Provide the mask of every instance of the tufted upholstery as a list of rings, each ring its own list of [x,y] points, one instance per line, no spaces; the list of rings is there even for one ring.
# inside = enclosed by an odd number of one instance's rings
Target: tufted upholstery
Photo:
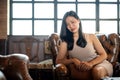
[[[109,34],[96,34],[96,35],[100,41],[106,51],[108,55],[108,59],[107,57],[108,61],[110,61],[113,65],[114,66],[115,66],[118,60],[119,48],[119,36],[117,34],[113,33]],[[56,68],[55,68],[57,79],[58,80],[70,80],[71,78],[71,70],[74,71],[74,69],[69,67],[71,67],[71,64],[70,66],[66,66],[63,64],[57,64],[56,66],[55,62],[57,54],[59,49],[60,39],[58,35],[59,34],[54,33],[52,35],[51,33],[50,40],[50,44],[52,45],[50,45],[52,53],[53,53],[53,61]],[[77,76],[76,77],[80,78],[78,77],[83,77],[83,76],[87,78],[89,79],[87,80],[90,80],[90,76],[89,73],[86,73],[82,76],[78,75],[78,73],[73,73]]]
[[[118,61],[119,45],[119,36],[117,34],[113,33],[112,33],[108,35],[103,35],[99,36],[99,39],[102,44],[108,55],[108,58],[107,58],[109,62],[113,63],[117,61]]]
[[[29,60],[28,56],[24,55],[25,54],[21,54],[15,53],[17,54],[4,55],[0,55],[0,69],[4,74],[6,78],[6,80],[32,80],[32,79],[29,74],[28,71],[28,66]]]

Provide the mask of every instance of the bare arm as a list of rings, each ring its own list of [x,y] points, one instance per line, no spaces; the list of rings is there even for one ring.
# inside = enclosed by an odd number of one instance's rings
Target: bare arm
[[[91,40],[93,44],[93,45],[99,56],[93,60],[92,59],[89,63],[93,66],[100,63],[106,59],[107,58],[107,54],[101,44],[97,37],[93,34],[91,34],[91,36],[90,34]]]
[[[106,59],[107,58],[107,54],[101,44],[97,37],[93,34],[90,34],[90,39],[93,45],[99,56],[92,60],[88,62],[81,62],[80,67],[79,65],[79,70],[84,71],[86,71],[92,69],[93,66],[100,63]]]
[[[77,66],[81,65],[80,64],[80,61],[78,59],[74,58],[69,58],[68,60],[67,56],[68,54],[67,47],[67,43],[65,42],[61,42],[59,49],[58,56],[57,54],[56,62],[57,64],[61,63],[67,65],[73,63]]]
[[[67,51],[67,43],[65,42],[61,42],[59,49],[59,51],[57,55],[56,61],[57,65],[59,63],[61,63],[66,65],[72,63],[72,59],[67,59],[67,54],[68,56]]]

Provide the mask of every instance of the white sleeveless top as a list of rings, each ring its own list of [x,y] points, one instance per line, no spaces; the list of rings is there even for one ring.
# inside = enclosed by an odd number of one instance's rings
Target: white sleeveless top
[[[90,38],[88,34],[85,34],[85,39],[87,40],[87,44],[84,48],[80,47],[77,45],[76,46],[76,41],[74,41],[74,46],[72,50],[68,51],[69,57],[74,58],[76,58],[80,60],[81,61],[89,61],[97,57],[98,56],[95,50],[93,45],[92,44],[89,40],[90,40]],[[109,76],[112,76],[113,71],[113,67],[111,63],[106,60],[105,59],[102,63],[95,65],[97,66],[101,66],[105,67],[107,71]]]
[[[94,47],[92,44],[93,43],[90,43],[89,39],[89,35],[87,34],[85,34],[85,38],[87,41],[87,45],[83,48],[77,45],[75,40],[74,42],[74,46],[72,50],[68,51],[70,57],[72,58],[76,58],[80,60],[81,61],[88,61],[92,60],[92,59],[97,57],[97,53],[96,55]]]

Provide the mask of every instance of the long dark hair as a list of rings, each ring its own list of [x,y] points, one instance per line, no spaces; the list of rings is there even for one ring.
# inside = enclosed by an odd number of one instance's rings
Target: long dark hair
[[[73,48],[74,39],[73,38],[73,33],[71,32],[67,29],[66,18],[69,16],[71,16],[77,19],[78,20],[80,20],[77,14],[73,11],[69,11],[68,13],[67,11],[63,17],[61,28],[60,36],[61,40],[66,42],[67,44],[67,48],[68,50],[72,50]],[[82,26],[80,21],[79,28],[79,37],[76,44],[81,47],[85,47],[87,43],[83,36],[82,30]]]

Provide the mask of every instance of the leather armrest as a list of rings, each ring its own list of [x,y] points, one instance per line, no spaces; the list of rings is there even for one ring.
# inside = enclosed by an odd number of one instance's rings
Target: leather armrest
[[[59,76],[66,76],[68,74],[68,70],[66,66],[63,64],[57,64],[56,67],[55,71],[56,71]]]
[[[32,80],[31,76],[29,75],[28,68],[29,59],[27,55],[15,53],[16,54],[4,55],[0,55],[0,68],[3,72],[6,78],[6,79],[13,80]]]

